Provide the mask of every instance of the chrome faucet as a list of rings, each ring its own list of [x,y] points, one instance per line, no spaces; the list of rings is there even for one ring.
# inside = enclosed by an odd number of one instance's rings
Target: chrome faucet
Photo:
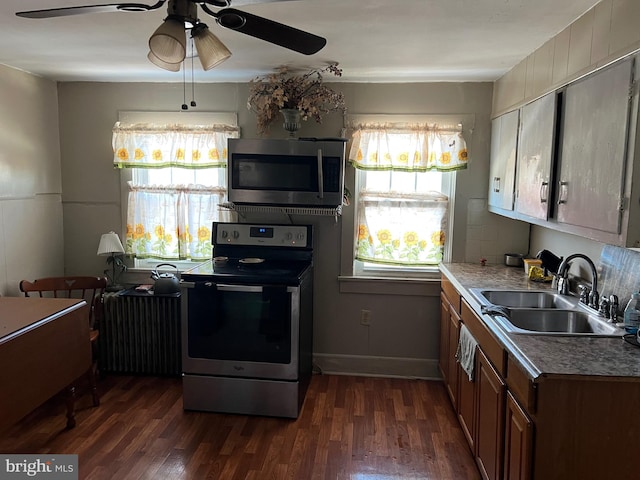
[[[558,268],[557,277],[557,292],[563,295],[569,295],[569,286],[568,271],[570,262],[576,258],[581,258],[587,262],[591,270],[592,280],[590,293],[588,294],[587,305],[597,310],[599,307],[599,299],[597,275],[597,271],[594,263],[589,257],[580,253],[570,255],[563,260]]]

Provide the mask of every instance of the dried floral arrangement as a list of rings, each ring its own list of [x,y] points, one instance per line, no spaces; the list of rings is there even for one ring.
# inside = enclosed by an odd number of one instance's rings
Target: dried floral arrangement
[[[280,109],[296,109],[300,111],[302,120],[313,118],[317,123],[321,123],[323,115],[330,112],[345,109],[344,97],[341,92],[337,92],[323,84],[323,74],[329,73],[339,77],[343,74],[337,63],[321,68],[314,68],[301,75],[296,75],[286,66],[279,67],[275,73],[257,77],[250,82],[249,97],[247,103],[247,108],[256,114],[258,131],[261,135],[268,133],[271,125],[275,121],[282,118],[280,114]]]

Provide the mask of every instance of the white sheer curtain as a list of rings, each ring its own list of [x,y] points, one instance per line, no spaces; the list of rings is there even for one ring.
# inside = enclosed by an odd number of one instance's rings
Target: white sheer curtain
[[[445,172],[463,169],[467,167],[467,156],[466,143],[459,129],[443,128],[435,125],[417,124],[361,124],[353,127],[352,142],[349,154],[349,162],[357,169],[365,171],[358,194],[357,210],[358,228],[356,239],[355,258],[360,261],[390,265],[413,266],[435,266],[443,260],[448,202],[447,196],[429,188],[428,176],[430,171]],[[388,172],[386,183],[379,181],[379,172]]]
[[[192,184],[172,184],[170,180],[163,184],[142,185],[129,182],[129,192],[127,209],[127,229],[125,239],[125,251],[139,259],[154,258],[165,260],[206,260],[212,258],[211,227],[214,221],[230,221],[231,212],[220,207],[226,200],[226,184],[216,181],[212,185]],[[199,170],[225,168],[227,161],[227,139],[238,137],[238,127],[223,125],[195,126],[188,125],[116,124],[113,131],[114,166],[121,168],[154,169],[165,169],[174,173],[165,175],[168,180],[179,176],[174,169]],[[225,175],[208,175],[207,178],[225,178]]]
[[[145,258],[205,260],[210,259],[212,254],[211,235],[211,226],[213,221],[231,221],[230,212],[220,208],[220,204],[225,201],[226,189],[218,187],[206,187],[195,185],[168,187],[130,185],[127,218],[128,216],[125,251],[139,258]]]
[[[360,192],[358,204],[358,230],[356,252],[356,259],[367,262],[391,265],[420,266],[436,265],[442,261],[445,238],[448,197],[436,192],[406,196],[399,194],[388,194],[369,192]]]

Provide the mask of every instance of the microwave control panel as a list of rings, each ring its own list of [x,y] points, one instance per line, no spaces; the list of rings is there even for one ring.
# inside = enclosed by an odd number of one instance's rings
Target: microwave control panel
[[[311,226],[301,225],[266,225],[250,224],[228,223],[218,223],[214,225],[215,231],[215,244],[221,245],[254,246],[281,246],[302,248],[306,248],[310,247],[311,236],[308,231]]]

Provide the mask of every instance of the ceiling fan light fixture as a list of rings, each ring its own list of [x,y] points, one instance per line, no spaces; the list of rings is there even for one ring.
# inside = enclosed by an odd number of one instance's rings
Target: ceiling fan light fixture
[[[179,64],[184,60],[186,53],[186,36],[184,26],[184,21],[169,16],[165,20],[156,30],[149,39],[149,47],[152,54],[161,61],[171,64]]]
[[[150,62],[159,67],[166,70],[174,72],[178,72],[181,68],[182,63],[171,63],[165,62],[154,55],[150,50],[147,57]]]
[[[232,55],[228,49],[208,28],[206,24],[201,23],[192,29],[192,36],[201,63],[204,70],[209,70],[226,60]]]

